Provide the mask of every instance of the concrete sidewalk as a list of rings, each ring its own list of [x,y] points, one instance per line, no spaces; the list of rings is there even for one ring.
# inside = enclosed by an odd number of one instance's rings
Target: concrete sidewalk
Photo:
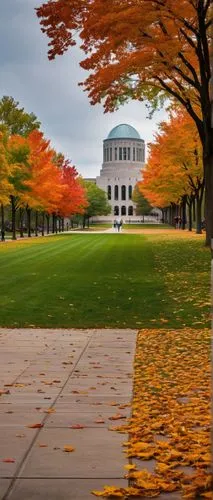
[[[132,377],[136,335],[135,330],[61,330],[27,329],[15,330],[0,329],[0,390],[7,392],[0,397],[0,500],[88,500],[95,497],[89,492],[94,489],[102,489],[104,485],[127,485],[127,481],[123,479],[124,472],[123,465],[127,463],[122,447],[125,436],[109,430],[110,425],[121,425],[130,414],[130,403],[132,395]],[[74,452],[63,451],[66,446],[74,447]]]

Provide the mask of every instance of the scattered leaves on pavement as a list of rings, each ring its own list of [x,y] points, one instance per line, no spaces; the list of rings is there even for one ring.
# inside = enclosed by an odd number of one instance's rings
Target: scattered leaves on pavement
[[[207,498],[212,498],[213,491],[212,478],[210,472],[211,455],[210,450],[210,384],[211,380],[210,357],[210,331],[206,329],[200,330],[186,328],[182,330],[141,330],[138,335],[135,363],[134,390],[134,396],[132,406],[132,416],[127,425],[115,429],[129,434],[129,440],[123,444],[126,455],[133,460],[133,465],[126,465],[127,472],[125,476],[131,482],[128,488],[107,487],[101,492],[93,490],[93,495],[112,498],[117,496],[124,499],[133,498],[154,497],[166,492],[179,492],[184,499]],[[150,460],[155,464],[154,472],[148,471]],[[147,460],[147,470],[143,465]],[[134,464],[135,458],[138,465]]]

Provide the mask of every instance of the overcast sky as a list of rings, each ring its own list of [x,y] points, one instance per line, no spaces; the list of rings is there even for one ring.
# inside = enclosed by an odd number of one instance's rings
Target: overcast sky
[[[47,57],[47,36],[41,33],[40,26],[34,8],[44,2],[40,0],[0,0],[0,61],[1,67],[0,90],[0,98],[4,95],[13,96],[27,112],[34,112],[41,122],[41,128],[47,138],[51,140],[54,148],[63,153],[75,164],[80,174],[86,177],[94,177],[99,174],[102,161],[102,143],[112,128],[120,123],[127,123],[135,127],[146,142],[152,140],[153,134],[157,129],[157,125],[165,116],[164,112],[156,113],[152,120],[146,119],[147,111],[143,103],[133,102],[121,107],[117,112],[105,114],[101,105],[91,106],[86,93],[78,86],[78,82],[84,80],[85,73],[79,66],[79,61],[82,53],[78,48],[74,48],[64,55],[59,57],[54,61],[49,61]]]

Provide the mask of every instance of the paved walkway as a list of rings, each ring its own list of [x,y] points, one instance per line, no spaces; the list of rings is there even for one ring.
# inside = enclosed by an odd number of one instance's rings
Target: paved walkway
[[[12,330],[0,329],[0,390],[7,392],[0,397],[0,500],[88,500],[95,497],[89,492],[93,489],[102,489],[105,484],[126,485],[123,466],[127,461],[122,450],[123,435],[109,430],[110,425],[118,425],[123,423],[130,413],[129,403],[132,395],[132,375],[136,333],[132,330],[52,330],[35,329]],[[63,447],[74,447],[74,452],[65,452]]]

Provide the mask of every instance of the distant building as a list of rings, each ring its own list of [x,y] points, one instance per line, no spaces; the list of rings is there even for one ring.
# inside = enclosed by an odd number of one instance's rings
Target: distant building
[[[145,143],[135,128],[127,124],[120,124],[112,129],[108,136],[103,142],[103,162],[100,174],[96,179],[96,184],[106,192],[108,200],[112,208],[111,217],[118,216],[130,218],[135,217],[135,206],[132,200],[132,195],[136,182],[142,179],[141,172],[144,168],[145,158]]]

